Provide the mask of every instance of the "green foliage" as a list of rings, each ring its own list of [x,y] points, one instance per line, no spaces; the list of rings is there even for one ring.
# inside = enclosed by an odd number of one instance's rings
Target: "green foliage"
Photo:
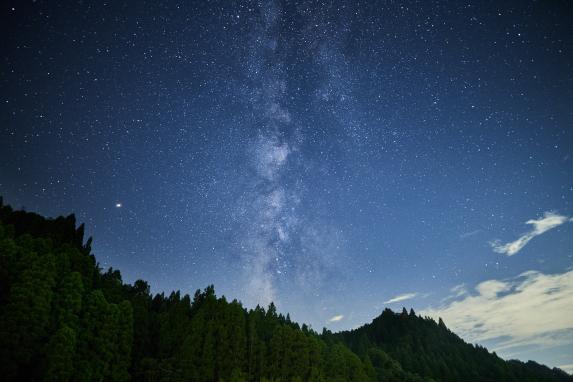
[[[113,356],[110,367],[111,367],[109,381],[124,382],[130,380],[130,375],[128,371],[131,364],[131,352],[133,341],[133,310],[131,304],[126,299],[117,306],[117,325],[115,333]]]
[[[63,325],[53,335],[48,345],[47,358],[47,367],[44,380],[46,382],[66,382],[70,380],[73,374],[74,355],[76,344],[76,332],[68,326]]]
[[[370,324],[356,330],[334,334],[324,329],[320,336],[306,325],[300,326],[278,312],[275,305],[247,310],[237,301],[228,302],[224,297],[217,298],[212,285],[192,297],[175,292],[166,297],[163,293],[152,296],[148,283],[139,279],[132,285],[123,284],[120,272],[112,268],[103,273],[90,253],[91,239],[83,245],[83,225],[76,229],[74,216],[51,219],[3,206],[0,199],[0,357],[0,374],[5,381],[39,380],[48,381],[158,381],[294,382],[447,381],[572,381],[571,377],[557,369],[552,370],[532,362],[504,361],[482,348],[466,344],[448,329],[443,322],[417,317],[413,310],[396,314],[387,310]]]
[[[40,256],[32,250],[32,239],[28,237],[21,237],[19,248],[21,256],[17,265],[18,268],[22,269],[17,280],[13,284],[9,292],[7,304],[2,307],[0,319],[0,358],[2,362],[0,366],[0,371],[7,380],[17,380],[19,375],[32,378],[30,367],[36,359],[37,354],[35,350],[41,348],[42,344],[48,337],[48,323],[50,322],[51,306],[55,281],[54,257],[49,253]]]
[[[333,336],[344,342],[347,346],[358,354],[364,354],[365,350],[379,380],[414,381],[421,380],[458,381],[462,380],[481,381],[551,381],[562,380],[560,373],[543,366],[537,370],[518,361],[507,362],[488,352],[485,348],[468,344],[448,329],[441,318],[437,324],[433,319],[416,316],[412,309],[409,313],[404,309],[399,315],[387,309],[371,323],[354,330],[340,333]],[[564,380],[572,380],[569,376]]]
[[[57,292],[53,309],[55,315],[54,320],[57,325],[66,325],[74,330],[78,330],[80,311],[81,313],[82,304],[83,284],[81,276],[78,272],[70,272],[63,277],[61,284]]]

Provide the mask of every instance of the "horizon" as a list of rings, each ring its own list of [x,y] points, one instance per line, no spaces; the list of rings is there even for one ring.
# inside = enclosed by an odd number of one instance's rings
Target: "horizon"
[[[86,237],[93,236],[92,252],[102,267],[120,270],[124,281],[147,280],[153,293],[177,291],[190,294],[214,284],[218,293],[249,308],[274,302],[280,312],[289,313],[294,321],[337,332],[368,323],[385,309],[413,308],[417,315],[443,319],[447,327],[467,342],[481,344],[506,359],[532,360],[573,373],[573,60],[572,6],[566,2],[511,1],[507,3],[409,2],[324,2],[273,1],[116,3],[56,4],[12,1],[2,6],[0,27],[6,40],[0,65],[0,192],[6,204],[51,217],[73,214],[86,225]]]

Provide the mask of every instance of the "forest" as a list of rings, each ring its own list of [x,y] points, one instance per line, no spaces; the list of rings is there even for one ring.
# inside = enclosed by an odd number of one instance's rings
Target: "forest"
[[[92,238],[84,242],[84,224],[77,226],[74,215],[49,219],[34,213],[14,210],[0,199],[0,358],[0,373],[5,381],[247,381],[357,381],[573,381],[573,377],[556,368],[552,369],[534,362],[506,361],[481,346],[468,344],[449,329],[443,321],[419,316],[413,310],[394,313],[387,309],[371,322],[355,330],[336,333],[324,329],[320,332],[292,321],[289,316],[278,312],[274,304],[247,310],[238,300],[228,301],[224,296],[218,297],[212,285],[195,292],[193,296],[177,292],[152,294],[148,283],[139,279],[132,284],[124,283],[120,272],[114,269],[102,270],[91,251]]]

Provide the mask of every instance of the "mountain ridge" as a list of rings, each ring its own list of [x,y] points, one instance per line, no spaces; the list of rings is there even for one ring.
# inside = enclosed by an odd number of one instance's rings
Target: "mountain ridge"
[[[276,311],[276,307],[245,309],[238,300],[227,301],[224,296],[218,298],[212,285],[190,297],[179,292],[151,294],[149,284],[139,279],[131,285],[123,283],[120,272],[111,268],[103,272],[91,251],[91,237],[84,244],[84,224],[77,226],[75,216],[47,219],[35,213],[15,211],[0,200],[0,339],[4,345],[0,351],[0,370],[7,380],[144,381],[462,381],[572,381],[573,377],[556,368],[552,369],[534,362],[506,361],[481,346],[468,344],[447,328],[443,321],[417,316],[413,310],[396,313],[386,309],[369,323],[355,329],[333,333],[325,328],[320,334]]]

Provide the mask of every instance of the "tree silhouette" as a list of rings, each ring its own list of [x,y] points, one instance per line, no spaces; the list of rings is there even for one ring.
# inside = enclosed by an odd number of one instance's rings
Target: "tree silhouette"
[[[3,205],[0,197],[0,347],[0,371],[3,381],[39,380],[44,381],[170,381],[233,382],[286,381],[290,382],[363,381],[404,381],[408,382],[453,381],[572,381],[571,377],[558,369],[551,369],[533,362],[505,361],[481,347],[467,344],[448,329],[442,320],[418,317],[412,309],[396,313],[386,309],[372,323],[351,331],[336,333],[323,329],[320,335],[306,325],[299,326],[287,315],[279,314],[273,302],[266,310],[258,306],[248,311],[236,300],[230,302],[224,297],[217,298],[213,285],[195,292],[193,299],[178,292],[151,295],[149,284],[139,279],[132,285],[124,284],[120,271],[112,269],[102,272],[90,251],[91,239],[83,245],[84,225],[76,229],[74,216],[46,219],[30,212],[16,211]]]

